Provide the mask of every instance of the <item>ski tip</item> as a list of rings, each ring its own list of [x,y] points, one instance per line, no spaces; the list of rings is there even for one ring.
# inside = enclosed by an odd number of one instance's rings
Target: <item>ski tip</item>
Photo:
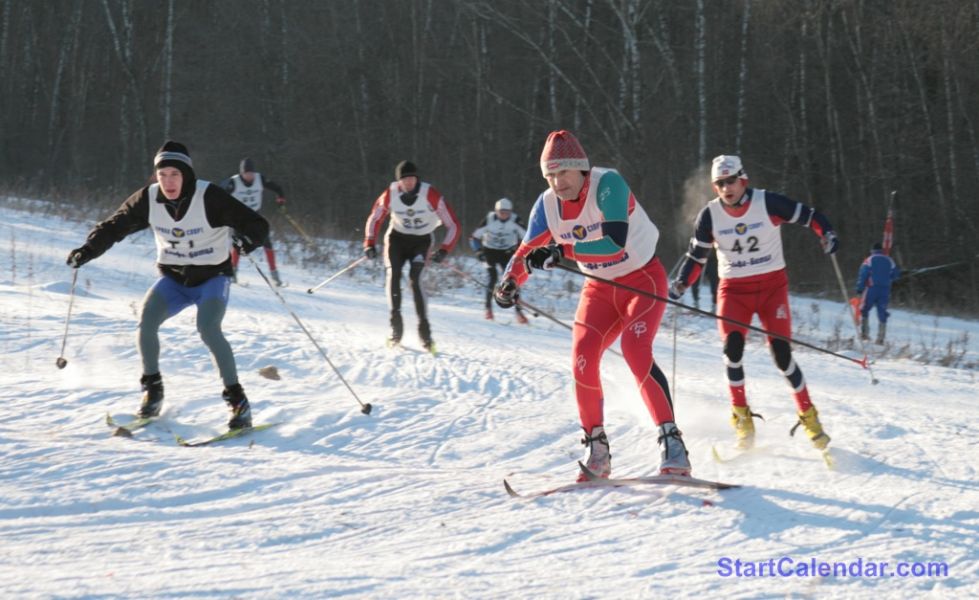
[[[519,493],[514,490],[507,481],[505,478],[503,481],[505,489],[509,496],[514,498],[521,497]]]

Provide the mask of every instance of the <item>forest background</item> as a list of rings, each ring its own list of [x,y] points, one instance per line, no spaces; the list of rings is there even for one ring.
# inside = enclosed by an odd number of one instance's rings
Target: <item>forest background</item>
[[[215,182],[233,174],[244,155],[287,190],[288,211],[313,235],[359,240],[370,204],[391,180],[396,162],[410,158],[451,203],[468,235],[500,196],[511,197],[524,217],[544,185],[537,162],[547,132],[564,127],[578,134],[593,164],[620,169],[662,232],[658,252],[668,269],[684,251],[697,210],[711,197],[705,168],[715,154],[741,154],[753,186],[785,193],[826,213],[839,231],[847,287],[881,230],[892,198],[896,198],[895,258],[911,273],[896,286],[897,300],[913,307],[979,313],[979,274],[976,267],[979,173],[979,0],[533,0],[162,0],[1,0],[0,16],[0,194],[47,196],[102,219],[150,176],[152,154],[167,137],[188,144],[199,176]],[[814,261],[816,240],[807,234],[784,235],[794,290],[832,295],[838,288],[830,260]],[[289,223],[270,213],[279,235],[288,233]]]

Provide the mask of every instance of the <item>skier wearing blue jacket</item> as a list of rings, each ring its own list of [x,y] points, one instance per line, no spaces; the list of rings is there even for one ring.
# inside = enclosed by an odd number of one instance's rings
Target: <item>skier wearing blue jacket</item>
[[[883,345],[886,333],[886,324],[889,314],[887,310],[892,282],[900,276],[900,269],[891,257],[883,253],[883,249],[881,243],[875,243],[872,248],[871,253],[864,261],[859,270],[856,287],[857,294],[861,295],[860,309],[862,317],[861,324],[861,336],[864,340],[869,339],[869,324],[868,319],[871,309],[876,306],[879,325],[876,343]]]

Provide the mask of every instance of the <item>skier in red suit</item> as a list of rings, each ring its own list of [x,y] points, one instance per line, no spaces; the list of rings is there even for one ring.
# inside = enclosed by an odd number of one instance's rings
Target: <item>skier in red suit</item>
[[[569,131],[554,131],[548,137],[541,156],[541,170],[550,187],[540,195],[532,208],[528,230],[496,289],[495,300],[504,309],[516,304],[520,288],[533,268],[551,268],[563,256],[576,261],[580,271],[661,296],[667,294],[667,275],[655,253],[659,232],[618,171],[592,166],[579,142]],[[574,323],[571,361],[576,399],[588,454],[584,464],[593,472],[605,478],[612,473],[608,438],[604,426],[604,396],[600,375],[600,361],[605,350],[620,336],[622,352],[634,375],[643,400],[658,430],[658,441],[661,448],[660,473],[690,475],[691,468],[681,434],[676,425],[667,379],[653,358],[653,342],[665,309],[665,303],[602,281],[587,279],[582,289]]]

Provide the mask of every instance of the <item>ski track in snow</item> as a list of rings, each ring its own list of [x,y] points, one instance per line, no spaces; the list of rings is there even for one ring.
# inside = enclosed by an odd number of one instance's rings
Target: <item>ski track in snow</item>
[[[824,598],[973,597],[979,595],[979,488],[975,418],[976,372],[881,358],[874,366],[878,386],[857,365],[800,348],[795,353],[830,436],[837,469],[829,471],[805,439],[786,435],[795,421],[790,392],[758,336],[751,335],[744,358],[750,404],[767,419],[758,423],[758,450],[737,456],[732,447],[720,346],[712,321],[686,313],[678,316],[675,407],[697,476],[742,484],[745,488],[720,492],[655,486],[584,490],[535,499],[509,499],[502,478],[524,493],[572,481],[583,450],[569,378],[570,332],[540,317],[521,327],[499,308],[496,322],[483,320],[482,290],[434,265],[428,271],[430,314],[439,356],[421,350],[410,294],[405,296],[405,347],[386,349],[387,309],[377,263],[359,267],[311,296],[304,291],[355,258],[356,248],[334,243],[329,264],[302,268],[286,258],[298,250],[277,237],[287,311],[246,260],[239,274],[248,287],[234,286],[224,326],[257,422],[280,423],[267,431],[206,448],[179,448],[173,435],[191,438],[220,432],[227,419],[219,379],[195,330],[193,308],[166,322],[160,332],[166,401],[163,417],[128,439],[112,437],[104,415],[124,416],[138,408],[140,364],[134,344],[138,307],[154,276],[152,240],[140,233],[80,270],[62,371],[53,364],[60,351],[71,278],[63,259],[91,226],[1,205],[4,266],[0,274],[0,583],[6,597],[108,598],[243,597],[499,598],[816,597]],[[607,354],[603,365],[607,424],[616,476],[651,474],[659,462],[654,430],[623,359]],[[721,577],[720,558],[748,560],[947,562],[947,577]],[[893,343],[954,339],[967,330],[974,363],[979,323],[893,311],[889,334]],[[567,292],[565,273],[532,277],[525,298],[571,323],[575,294]],[[792,298],[796,330],[812,340],[847,313],[829,301]],[[656,343],[656,356],[667,375],[672,376],[672,312],[667,312]],[[368,417],[288,312],[299,317],[361,400],[375,407]],[[453,263],[482,279],[482,269],[466,258]],[[283,379],[268,381],[256,372],[274,364]],[[711,458],[712,446],[732,459],[720,465]]]

